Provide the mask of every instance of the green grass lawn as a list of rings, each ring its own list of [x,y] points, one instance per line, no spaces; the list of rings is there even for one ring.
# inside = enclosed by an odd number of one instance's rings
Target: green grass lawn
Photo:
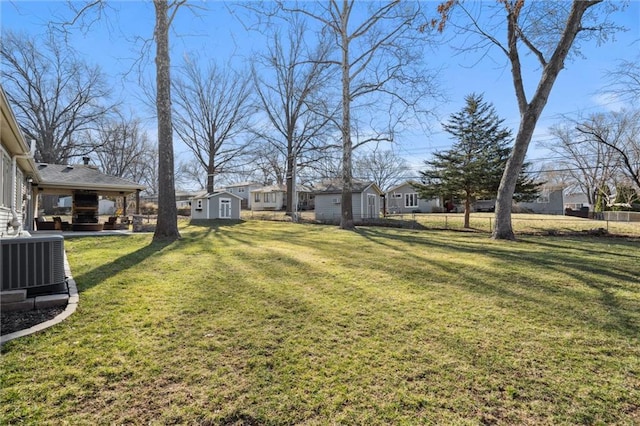
[[[67,239],[65,243],[73,274],[81,291],[79,309],[66,321],[41,333],[9,342],[1,349],[0,424],[274,424],[639,424],[640,412],[640,242],[621,238],[522,236],[518,242],[492,241],[486,234],[370,228],[349,232],[328,226],[252,221],[216,227],[182,227],[182,239],[170,245],[150,244],[150,235]]]

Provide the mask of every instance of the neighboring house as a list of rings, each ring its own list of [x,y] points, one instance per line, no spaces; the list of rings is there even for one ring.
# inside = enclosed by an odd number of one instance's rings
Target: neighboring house
[[[191,206],[191,200],[196,197],[206,194],[206,191],[195,192],[181,191],[175,191],[176,207],[179,209],[189,209]]]
[[[472,203],[472,207],[473,211],[478,212],[495,212],[496,199],[480,199]],[[465,206],[462,206],[461,211],[464,211]]]
[[[286,185],[272,185],[252,190],[250,193],[251,199],[251,210],[255,211],[272,210],[283,210],[286,206]]]
[[[206,194],[193,198],[191,205],[191,220],[206,219],[233,219],[240,220],[240,214],[242,197],[225,191],[221,191],[210,194]]]
[[[207,191],[192,192],[175,190],[176,207],[179,209],[189,209],[191,206],[191,202],[193,198],[202,196],[207,194]],[[147,203],[152,203],[157,205],[158,201],[158,196],[156,195],[141,196],[141,201]]]
[[[286,185],[272,185],[251,190],[250,196],[251,202],[251,210],[255,211],[276,210],[285,210],[287,207],[287,194]],[[306,186],[298,185],[296,188],[296,196],[298,200],[298,211],[314,209],[314,193],[312,189]]]
[[[228,192],[239,196],[243,199],[241,204],[243,209],[251,209],[252,201],[251,192],[255,190],[259,189],[263,186],[254,182],[243,182],[239,183],[224,186],[224,190]]]
[[[23,229],[30,230],[33,219],[33,200],[31,194],[31,184],[37,176],[36,164],[7,100],[4,90],[0,86],[0,237],[16,236],[21,233]]]
[[[386,204],[386,212],[390,214],[425,213],[437,212],[442,211],[442,204],[439,198],[427,200],[419,198],[419,195],[413,186],[411,181],[408,181],[388,190],[385,196]]]
[[[381,202],[383,193],[375,183],[357,180],[353,180],[352,187],[352,202],[354,222],[358,222],[363,219],[374,218],[379,218],[381,210]],[[315,219],[321,221],[336,221],[340,219],[341,215],[341,204],[342,182],[337,180],[334,180],[325,182],[317,187],[314,193],[315,197]]]
[[[563,195],[563,200],[564,208],[569,208],[573,210],[579,210],[584,207],[590,208],[591,204],[589,203],[587,195],[580,191],[574,188],[566,188]]]
[[[565,203],[563,193],[563,188],[559,187],[550,187],[548,188],[542,188],[537,199],[532,202],[522,202],[516,203],[517,207],[531,211],[532,213],[547,214],[564,214]]]
[[[315,210],[315,198],[314,189],[310,187],[302,185],[296,187],[296,192],[298,200],[298,211],[311,210]]]

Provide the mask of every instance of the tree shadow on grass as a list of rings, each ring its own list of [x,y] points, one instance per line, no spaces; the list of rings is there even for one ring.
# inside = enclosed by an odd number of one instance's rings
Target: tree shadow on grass
[[[120,257],[80,275],[74,277],[80,293],[89,289],[97,285],[113,276],[142,262],[146,259],[161,251],[172,244],[174,242],[168,241],[161,241],[157,242],[153,242],[133,252]]]
[[[522,274],[516,271],[506,271],[501,273],[509,275],[501,278],[498,270],[488,273],[474,269],[458,269],[445,262],[431,261],[438,264],[439,269],[461,278],[449,283],[476,292],[497,295],[503,298],[522,301],[543,310],[548,308],[544,304],[554,300],[559,303],[553,309],[564,309],[563,315],[570,317],[574,315],[571,305],[563,306],[554,295],[562,295],[576,301],[584,299],[584,303],[594,300],[609,313],[609,322],[592,318],[588,321],[602,329],[614,329],[623,335],[637,337],[640,333],[640,328],[632,307],[626,306],[621,296],[616,295],[616,290],[630,291],[635,292],[639,290],[632,285],[639,271],[626,258],[634,258],[638,256],[626,251],[634,245],[620,239],[606,240],[608,248],[606,253],[600,252],[589,246],[589,239],[579,240],[564,240],[526,241],[500,246],[493,244],[478,246],[466,246],[432,240],[418,234],[402,234],[388,233],[375,229],[360,229],[358,234],[371,242],[402,251],[404,255],[415,258],[417,263],[425,261],[424,257],[420,256],[419,250],[429,250],[430,246],[472,255],[488,256],[502,263],[528,265],[534,270],[553,271],[570,276],[587,287],[597,292],[595,300],[572,287],[556,285],[543,279],[536,279],[536,274]],[[583,255],[593,255],[603,254],[615,258],[623,258],[625,262],[613,265],[609,262],[585,263]],[[530,250],[510,250],[511,244],[522,244],[525,248],[532,247]],[[512,288],[508,285],[498,284],[501,281],[522,284]],[[542,252],[531,246],[540,246],[550,249]],[[398,246],[397,242],[404,242],[408,247]],[[595,241],[602,243],[601,239]]]
[[[198,221],[194,224],[190,226],[191,230],[183,235],[182,238],[174,241],[170,240],[166,240],[152,241],[147,245],[133,252],[117,258],[110,262],[100,266],[85,273],[74,277],[80,293],[95,286],[115,275],[136,265],[164,250],[176,250],[199,241],[204,241],[209,237],[212,232],[217,233],[223,228],[232,227],[244,222],[240,220],[206,220],[204,221]]]
[[[222,228],[233,227],[245,223],[245,220],[225,219],[192,219],[189,223],[190,228],[197,229],[210,229],[217,233]]]

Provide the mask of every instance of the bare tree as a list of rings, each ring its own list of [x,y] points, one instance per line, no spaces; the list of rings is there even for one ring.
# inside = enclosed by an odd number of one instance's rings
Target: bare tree
[[[179,162],[176,172],[176,184],[180,187],[190,187],[195,184],[199,190],[203,190],[207,188],[207,177],[206,170],[195,156],[185,161]]]
[[[621,60],[618,64],[617,68],[607,73],[610,83],[605,89],[605,93],[613,94],[629,100],[634,101],[640,98],[640,54],[637,54],[636,57],[630,60]],[[636,48],[637,50],[637,45],[640,41],[636,41]]]
[[[354,174],[359,179],[372,181],[376,183],[381,190],[386,190],[408,179],[410,175],[410,170],[407,161],[392,150],[376,150],[378,149],[355,156],[354,167]]]
[[[50,163],[65,163],[73,157],[85,155],[94,148],[78,136],[81,132],[96,128],[98,122],[106,117],[113,106],[106,103],[109,97],[110,90],[106,83],[106,79],[99,67],[90,65],[78,58],[74,52],[50,34],[45,40],[9,31],[3,31],[0,46],[2,65],[2,78],[9,100],[14,106],[19,123],[27,138],[36,141],[36,161]]]
[[[590,119],[578,125],[577,130],[589,140],[606,150],[613,153],[619,169],[636,188],[640,191],[640,111],[631,111],[613,112],[606,115],[602,114],[592,115]]]
[[[230,67],[219,68],[212,62],[203,71],[195,61],[188,60],[181,70],[181,77],[173,82],[176,118],[174,127],[178,136],[187,146],[206,172],[207,176],[206,190],[210,193],[214,193],[214,175],[225,172],[225,167],[235,158],[245,152],[249,144],[246,134],[249,122],[255,111],[251,101],[252,89],[250,77],[233,71]]]
[[[107,174],[128,179],[139,183],[146,180],[145,176],[150,168],[150,162],[155,162],[154,158],[148,154],[154,151],[148,136],[138,119],[120,117],[116,119],[109,119],[100,124],[97,130],[84,132],[82,138],[95,147],[94,155],[97,163],[102,171]]]
[[[352,157],[354,149],[363,144],[374,141],[391,141],[400,124],[407,118],[406,112],[416,107],[426,96],[433,94],[432,73],[421,67],[424,44],[418,46],[419,39],[425,39],[424,34],[419,34],[415,25],[421,15],[420,2],[355,2],[351,0],[331,0],[310,5],[289,7],[282,5],[283,10],[304,14],[323,26],[323,30],[335,45],[337,56],[328,62],[340,68],[342,117],[336,123],[340,131],[342,142],[342,195],[340,228],[345,229],[354,229],[352,198]],[[380,120],[375,113],[384,110],[387,120]]]
[[[299,172],[299,182],[303,184],[312,184],[316,182],[330,179],[333,180],[339,179],[342,174],[341,168],[342,164],[342,156],[340,147],[333,144],[329,144],[329,149],[321,151],[310,152],[307,154],[306,167]]]
[[[580,134],[576,129],[576,123],[570,121],[551,127],[550,132],[553,136],[552,140],[541,145],[557,156],[559,160],[553,164],[553,170],[568,177],[568,183],[575,186],[586,195],[589,204],[595,205],[598,197],[607,197],[607,188],[616,172],[617,161],[612,150],[601,144]]]
[[[286,158],[287,212],[292,213],[294,206],[294,178],[299,164],[309,151],[324,149],[328,125],[335,115],[335,111],[328,105],[326,89],[332,75],[329,71],[328,57],[329,53],[328,43],[321,38],[316,47],[308,48],[306,44],[307,31],[303,18],[294,16],[289,25],[286,39],[277,31],[272,34],[271,41],[267,51],[258,62],[263,66],[260,71],[255,63],[252,68],[254,81],[261,108],[268,118],[268,126],[255,131],[259,138],[273,145],[275,149]]]
[[[570,2],[542,2],[518,0],[499,0],[496,5],[482,4],[479,9],[496,7],[494,17],[506,23],[506,39],[502,41],[494,29],[499,26],[496,22],[480,22],[479,13],[474,14],[462,1],[450,0],[441,4],[439,8],[442,18],[438,27],[443,30],[445,23],[450,22],[459,30],[471,35],[473,40],[479,40],[470,48],[486,50],[491,47],[497,47],[506,57],[511,68],[511,74],[521,119],[512,153],[503,175],[497,197],[493,239],[514,239],[511,220],[511,212],[515,187],[535,128],[557,78],[572,50],[574,54],[579,54],[579,42],[594,39],[603,42],[615,27],[608,22],[608,13],[617,8],[616,4],[610,3],[609,9],[599,8],[604,17],[591,10],[604,0],[574,0]],[[529,99],[525,89],[525,76],[521,54],[524,49],[539,63],[539,77],[534,94]],[[464,22],[455,23],[451,16],[454,10],[461,10]]]
[[[283,153],[280,146],[271,143],[267,141],[262,141],[255,146],[252,152],[254,174],[256,180],[265,184],[270,184],[272,183],[280,185],[284,184],[286,180],[286,170],[287,160],[286,153]]]
[[[158,198],[158,217],[153,239],[155,241],[163,240],[170,241],[180,238],[177,223],[177,209],[175,199],[175,190],[173,132],[171,98],[170,53],[169,48],[169,30],[176,14],[181,7],[186,4],[187,0],[154,0],[155,15],[154,36],[156,47],[155,63],[156,67],[156,106],[158,129],[158,146],[157,150],[158,158],[157,176]],[[74,16],[69,21],[62,23],[62,27],[66,32],[68,27],[79,25],[87,29],[95,22],[89,19],[89,23],[84,22],[93,12],[99,19],[107,7],[107,2],[103,0],[91,0],[79,3],[68,1],[68,5]]]
[[[158,150],[156,144],[149,144],[148,148],[145,151],[142,156],[142,161],[136,162],[132,165],[132,170],[131,175],[139,178],[133,178],[133,180],[142,184],[146,187],[144,193],[150,195],[154,196],[158,195],[158,184],[159,180],[158,163]]]
[[[158,217],[153,240],[174,240],[180,238],[177,223],[177,208],[175,200],[173,130],[172,118],[171,95],[170,60],[169,47],[169,30],[176,13],[187,0],[154,0],[156,19],[154,30],[154,36],[156,44],[156,99],[158,130]]]

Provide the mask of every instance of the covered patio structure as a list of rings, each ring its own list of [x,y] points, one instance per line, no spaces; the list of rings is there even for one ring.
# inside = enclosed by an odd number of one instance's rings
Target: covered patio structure
[[[81,231],[100,231],[108,228],[113,229],[113,220],[103,223],[99,222],[99,197],[121,198],[123,207],[120,217],[128,221],[128,214],[139,214],[140,204],[140,193],[145,187],[131,181],[102,173],[95,167],[88,164],[88,158],[84,157],[84,164],[74,165],[64,165],[41,163],[37,164],[38,179],[31,184],[33,204],[32,211],[36,227],[40,230]],[[72,196],[71,223],[58,220],[58,224],[45,221],[39,216],[38,195]],[[128,212],[127,207],[130,197],[135,197],[135,204],[134,211]]]

